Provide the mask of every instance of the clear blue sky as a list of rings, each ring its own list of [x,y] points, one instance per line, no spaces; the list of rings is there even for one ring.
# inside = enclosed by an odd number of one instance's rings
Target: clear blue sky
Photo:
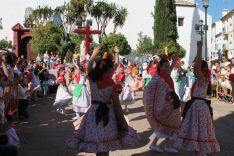
[[[223,8],[224,9],[228,9],[229,11],[233,9],[234,7],[234,0],[209,0],[210,6],[209,4],[208,13],[211,14],[213,17],[213,22],[218,21],[221,17]],[[203,0],[196,0],[197,3],[199,8],[203,8],[202,1]]]

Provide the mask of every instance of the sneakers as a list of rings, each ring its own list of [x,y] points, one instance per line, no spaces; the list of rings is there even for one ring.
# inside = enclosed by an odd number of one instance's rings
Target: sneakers
[[[169,147],[165,146],[164,149],[166,152],[173,153],[178,153],[178,149],[177,151],[174,147]]]
[[[155,152],[157,152],[162,153],[163,151],[161,148],[156,145],[151,144],[149,147],[150,149],[151,150]]]

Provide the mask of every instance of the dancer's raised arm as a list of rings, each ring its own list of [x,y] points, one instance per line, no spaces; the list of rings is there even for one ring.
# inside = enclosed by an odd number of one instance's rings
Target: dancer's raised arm
[[[93,63],[96,57],[98,56],[99,52],[99,48],[97,47],[95,48],[94,49],[94,50],[92,54],[88,63],[88,74],[93,68]]]
[[[200,75],[202,75],[201,68],[202,54],[202,45],[203,45],[202,41],[197,41],[197,54],[195,60],[194,69],[194,73],[197,78],[199,78]]]
[[[118,68],[119,64],[119,49],[116,45],[114,48],[115,54],[115,59],[114,70],[116,70]]]

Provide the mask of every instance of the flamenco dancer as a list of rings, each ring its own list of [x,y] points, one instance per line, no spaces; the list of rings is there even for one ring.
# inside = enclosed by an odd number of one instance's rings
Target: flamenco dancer
[[[166,152],[177,153],[178,151],[172,146],[172,142],[171,138],[174,133],[179,127],[181,123],[180,102],[178,97],[175,92],[174,88],[174,84],[172,79],[170,76],[173,67],[178,59],[174,54],[172,58],[173,61],[170,67],[169,59],[168,61],[165,57],[160,59],[158,70],[158,74],[154,74],[150,82],[143,95],[143,102],[147,118],[150,125],[155,131],[155,138],[151,144],[149,148],[156,152],[164,152],[157,144],[159,139],[165,139],[165,144],[164,149]]]
[[[56,95],[55,101],[53,105],[53,106],[57,108],[56,112],[57,111],[60,114],[64,114],[64,109],[65,105],[69,104],[70,102],[71,104],[72,98],[69,88],[68,90],[68,88],[65,77],[64,78],[65,74],[65,69],[64,67],[60,67],[58,71],[58,75],[57,82],[59,84]]]
[[[77,129],[73,138],[67,141],[68,147],[77,149],[81,152],[96,153],[97,156],[108,156],[110,151],[121,149],[125,144],[134,145],[137,141],[137,135],[135,131],[130,127],[128,125],[124,117],[121,106],[119,100],[119,94],[121,91],[121,86],[115,84],[112,78],[114,71],[114,65],[113,61],[110,56],[104,59],[97,61],[96,65],[93,69],[93,64],[95,59],[99,53],[99,49],[95,48],[93,53],[89,61],[88,66],[88,78],[90,82],[91,94],[92,103],[86,114],[83,117],[78,129]]]
[[[207,91],[209,91],[211,80],[211,73],[209,69],[208,70],[208,65],[206,61],[202,60],[202,41],[197,41],[197,55],[195,59],[194,70],[194,74],[196,78],[191,91],[191,100],[186,103],[183,114],[183,121],[178,131],[174,134],[175,142],[175,147],[182,150],[194,152],[193,153],[194,156],[206,156],[207,153],[218,152],[220,151],[220,147],[215,135],[214,127],[213,123],[212,116],[213,115],[210,101],[206,99],[207,95]]]
[[[80,115],[85,114],[90,106],[91,101],[90,96],[88,92],[87,87],[86,75],[85,75],[83,67],[80,65],[76,65],[76,70],[78,72],[74,74],[74,79],[76,83],[75,87],[73,91],[73,97],[72,102],[76,116],[72,119],[79,119],[80,117]]]

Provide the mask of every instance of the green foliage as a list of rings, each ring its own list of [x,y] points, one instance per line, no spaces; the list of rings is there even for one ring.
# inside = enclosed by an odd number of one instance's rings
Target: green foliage
[[[59,50],[59,54],[62,60],[65,58],[66,61],[70,60],[70,58],[73,54],[77,53],[76,54],[80,53],[80,45],[83,39],[84,39],[83,35],[75,34],[71,34],[69,37],[69,41],[65,41],[61,43],[61,46]]]
[[[114,3],[108,3],[105,1],[99,1],[89,7],[88,11],[92,17],[94,17],[97,24],[98,29],[101,30],[102,34],[101,32],[100,38],[107,35],[106,34],[105,31],[110,21],[113,21],[114,27],[114,28],[113,32],[115,33],[118,27],[122,27],[124,24],[126,20],[128,13],[127,9],[121,6],[121,7],[118,6]]]
[[[174,53],[178,54],[179,57],[182,58],[185,56],[186,52],[186,51],[181,45],[179,51],[177,51],[177,47],[176,43],[172,41],[167,41],[169,42],[165,41],[167,42],[163,42],[159,45],[159,49],[157,50],[157,54],[160,55],[165,53],[165,47],[169,48],[168,49],[168,54],[174,54]]]
[[[2,50],[6,50],[6,51],[10,49],[12,49],[12,41],[7,41],[6,39],[2,39],[1,41],[0,39],[0,49]]]
[[[127,9],[123,7],[119,7],[121,8],[117,8],[114,18],[113,22],[114,24],[114,28],[113,32],[116,33],[117,29],[117,27],[121,27],[119,28],[123,27],[124,24],[126,20],[128,13]]]
[[[60,47],[60,43],[62,34],[62,28],[55,25],[51,22],[46,23],[48,24],[37,26],[39,27],[33,27],[32,30],[32,35],[31,46],[32,50],[36,52],[37,53],[43,53],[46,51],[58,51],[59,47]]]
[[[169,42],[171,41],[176,42],[177,36],[178,38],[177,27],[177,20],[176,11],[175,0],[154,0],[156,1],[154,16],[154,28],[153,26],[154,34],[154,44],[156,48],[159,48],[159,45],[163,42]]]
[[[143,33],[141,32],[137,35],[139,36],[138,41],[137,48],[135,54],[138,55],[149,53],[152,53],[154,49],[153,41],[149,36],[143,35]]]
[[[40,4],[35,10],[33,10],[31,14],[26,17],[25,16],[25,20],[24,25],[27,27],[32,27],[34,25],[38,26],[40,25],[44,25],[50,21],[51,21],[51,19],[53,15],[53,9],[50,7],[46,6],[42,6],[41,8]]]
[[[120,51],[120,55],[126,55],[130,53],[131,53],[131,48],[126,38],[123,34],[117,33],[119,34],[117,34],[112,33],[107,36],[108,37],[103,37],[101,41],[100,46],[101,50],[103,50],[105,52],[109,52],[114,53],[114,47],[117,46],[118,46]]]

